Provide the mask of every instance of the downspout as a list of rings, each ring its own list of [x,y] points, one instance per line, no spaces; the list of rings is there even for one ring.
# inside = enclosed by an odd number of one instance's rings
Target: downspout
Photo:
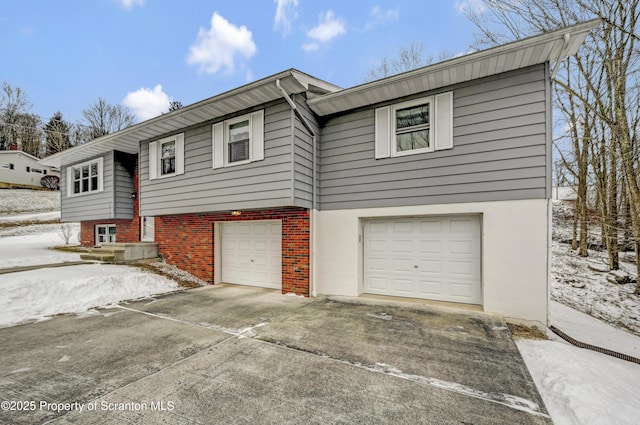
[[[563,46],[559,53],[557,58],[554,63],[553,70],[551,76],[551,81],[555,80],[556,75],[559,69],[559,63],[565,55],[568,50],[571,37],[570,33],[566,33],[565,35],[564,33]]]
[[[281,93],[283,98],[287,101],[294,113],[312,136],[312,148],[313,152],[312,159],[312,206],[310,220],[311,233],[310,260],[311,264],[310,271],[310,296],[316,297],[316,287],[315,283],[316,275],[316,244],[317,236],[316,223],[317,221],[315,216],[317,209],[316,195],[317,193],[317,181],[316,177],[317,169],[317,139],[316,134],[306,120],[298,110],[296,105],[284,88],[280,85],[280,79],[276,79],[275,83],[277,88]]]

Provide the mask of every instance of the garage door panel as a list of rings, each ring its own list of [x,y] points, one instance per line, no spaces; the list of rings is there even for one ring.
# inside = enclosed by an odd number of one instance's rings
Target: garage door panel
[[[441,273],[443,268],[442,265],[442,260],[437,260],[423,259],[419,261],[419,270],[424,273]]]
[[[424,218],[380,219],[365,221],[364,238],[364,280],[365,292],[410,297],[481,304],[480,216],[445,216]]]
[[[392,286],[397,294],[404,294],[403,296],[414,292],[414,279],[408,279],[396,278],[392,280]]]
[[[418,281],[418,292],[424,296],[438,296],[442,295],[442,283],[438,282],[421,280],[422,281]]]
[[[421,254],[440,254],[442,251],[442,242],[439,240],[426,239],[428,240],[423,240],[419,241],[420,251]]]
[[[280,221],[264,220],[266,221],[246,221],[221,224],[221,251],[222,269],[221,276],[223,282],[250,285],[277,289],[281,289],[281,282],[282,244],[281,240],[282,226]]]

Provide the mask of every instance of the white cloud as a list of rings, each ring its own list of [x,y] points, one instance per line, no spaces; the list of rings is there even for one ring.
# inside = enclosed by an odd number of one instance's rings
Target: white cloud
[[[333,10],[330,10],[325,13],[320,15],[320,21],[318,25],[307,32],[308,37],[323,43],[327,42],[340,35],[346,33],[346,25],[343,19],[339,17],[335,18]]]
[[[141,88],[136,91],[127,94],[123,101],[124,105],[131,109],[131,110],[139,121],[143,121],[157,116],[168,111],[170,100],[169,96],[162,91],[162,86],[159,84],[152,89],[146,88]]]
[[[130,9],[134,7],[134,6],[138,6],[142,7],[144,4],[145,0],[118,0],[120,4],[126,8],[126,9]]]
[[[302,45],[302,49],[308,52],[315,51],[319,49],[319,44],[317,43],[305,43]]]
[[[372,17],[377,21],[383,24],[396,21],[399,19],[399,9],[393,9],[383,10],[379,5],[375,5],[372,9],[370,13],[371,17]]]
[[[486,7],[483,0],[459,0],[455,2],[455,7],[458,12],[462,14],[469,12],[481,14],[486,11]]]
[[[257,49],[252,36],[252,32],[248,30],[246,26],[235,26],[215,11],[211,19],[211,26],[208,30],[200,27],[196,42],[190,47],[190,51],[186,62],[191,65],[199,65],[201,72],[212,74],[217,73],[222,67],[231,74],[235,67],[235,58],[239,55],[247,59],[255,55]]]
[[[398,22],[400,13],[399,8],[393,9],[383,10],[379,5],[375,5],[372,9],[370,13],[370,20],[367,21],[363,28],[360,29],[360,31],[368,31],[379,25],[383,26],[393,22]]]
[[[276,4],[276,12],[274,20],[274,29],[276,30],[280,29],[285,36],[290,30],[292,22],[297,19],[298,15],[296,8],[299,4],[299,0],[274,0]]]

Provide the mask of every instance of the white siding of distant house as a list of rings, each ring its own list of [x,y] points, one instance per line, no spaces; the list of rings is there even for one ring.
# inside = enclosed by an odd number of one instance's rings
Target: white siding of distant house
[[[0,151],[0,183],[41,187],[40,180],[46,175],[51,175],[60,176],[60,172],[47,166],[40,165],[37,158],[20,151]],[[4,168],[3,164],[13,164],[13,169]],[[42,172],[30,171],[34,169],[43,171]]]

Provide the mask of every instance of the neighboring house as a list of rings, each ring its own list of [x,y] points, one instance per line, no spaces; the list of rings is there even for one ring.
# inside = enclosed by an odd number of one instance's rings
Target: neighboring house
[[[0,187],[29,187],[29,186],[41,188],[41,179],[46,175],[54,175],[60,177],[60,173],[57,168],[40,164],[38,158],[22,151],[14,150],[0,151]]]
[[[344,90],[293,69],[276,74],[44,159],[42,163],[62,167],[62,221],[81,221],[81,241],[88,246],[110,240],[121,242],[155,241],[163,259],[211,283],[223,282],[260,286],[303,295],[330,294],[357,296],[364,293],[474,304],[513,318],[547,324],[551,188],[551,74],[558,61],[575,53],[596,22],[590,22],[453,59]]]

